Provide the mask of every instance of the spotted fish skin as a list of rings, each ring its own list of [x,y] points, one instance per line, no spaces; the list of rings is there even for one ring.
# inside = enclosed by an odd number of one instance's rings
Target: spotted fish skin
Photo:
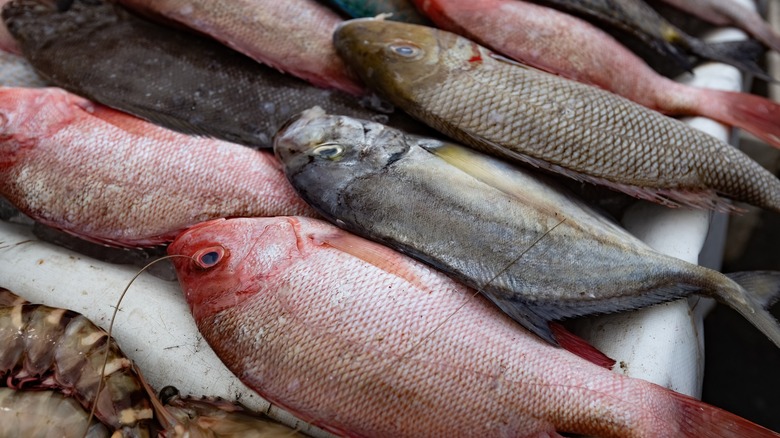
[[[669,205],[687,205],[700,208],[733,209],[722,197],[749,203],[769,210],[780,211],[780,180],[747,156],[729,145],[680,122],[606,91],[540,71],[506,59],[467,39],[445,31],[410,24],[370,19],[357,19],[346,22],[336,30],[334,40],[338,51],[365,81],[398,106],[442,132],[470,146],[511,159],[527,163],[583,181],[604,185],[638,197]]]

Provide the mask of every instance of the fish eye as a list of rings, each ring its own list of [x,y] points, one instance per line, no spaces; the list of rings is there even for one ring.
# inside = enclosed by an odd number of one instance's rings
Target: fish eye
[[[388,47],[391,53],[407,59],[417,59],[422,55],[423,51],[421,48],[409,42],[404,42],[402,43],[396,43],[392,44]]]
[[[330,144],[324,144],[317,147],[313,150],[313,154],[318,157],[330,160],[334,160],[338,159],[342,157],[345,151],[345,146],[338,144],[332,143]]]
[[[203,269],[208,269],[218,264],[228,252],[223,247],[219,246],[213,246],[215,247],[210,247],[200,250],[193,256],[195,265]]]

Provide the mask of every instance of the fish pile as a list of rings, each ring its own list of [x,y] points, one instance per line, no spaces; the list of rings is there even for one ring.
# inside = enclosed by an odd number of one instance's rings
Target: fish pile
[[[193,0],[13,0],[3,3],[2,18],[14,42],[0,34],[0,46],[23,54],[8,61],[33,74],[0,85],[0,195],[34,221],[101,245],[132,248],[166,245],[198,329],[229,369],[267,400],[334,434],[346,436],[533,436],[572,433],[599,436],[780,436],[735,415],[661,387],[607,370],[614,362],[555,322],[580,316],[631,310],[692,295],[710,296],[733,308],[780,347],[780,326],[766,309],[780,296],[780,272],[744,272],[725,275],[654,251],[554,179],[589,183],[660,204],[730,212],[741,209],[733,200],[780,213],[780,179],[735,148],[668,115],[702,115],[750,132],[780,148],[780,105],[759,96],[681,85],[661,73],[692,70],[694,58],[726,62],[760,79],[774,80],[755,63],[756,46],[777,49],[775,34],[753,24],[758,41],[707,44],[676,28],[641,1],[597,1],[443,0],[375,2],[332,1],[344,12],[357,15],[391,12],[393,16],[344,20],[333,9],[311,0],[216,2]],[[79,411],[94,394],[49,369],[62,361],[22,361],[19,351],[56,356],[56,348],[19,343],[3,377],[17,389],[27,388],[27,380],[77,393],[81,408],[53,395],[29,403]],[[99,423],[133,436],[149,436],[158,428],[182,434],[184,419],[152,424],[174,410],[152,397],[130,397],[148,404],[130,416],[104,415]],[[753,15],[712,5],[695,12],[716,23],[756,23]],[[64,310],[35,307],[45,315],[23,319],[65,330],[58,315],[76,316]],[[1,333],[21,333],[22,304],[4,306],[13,327]],[[190,405],[177,411],[180,419],[207,415],[198,425],[224,424]],[[116,359],[114,369],[131,370],[129,359]],[[630,39],[642,46],[636,55],[622,44]]]

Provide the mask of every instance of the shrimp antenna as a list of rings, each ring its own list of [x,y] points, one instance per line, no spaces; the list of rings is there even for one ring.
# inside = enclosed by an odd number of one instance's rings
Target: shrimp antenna
[[[134,275],[125,288],[119,298],[114,309],[107,332],[108,338],[105,348],[105,353],[102,365],[94,402],[87,421],[87,429],[82,436],[86,438],[89,431],[89,425],[93,418],[98,404],[98,399],[103,386],[103,376],[104,378],[110,351],[110,346],[113,327],[121,303],[133,282],[146,270],[155,264],[161,261],[177,257],[187,258],[193,260],[192,256],[178,255],[166,255],[150,262],[142,268]],[[137,368],[133,366],[136,370]]]

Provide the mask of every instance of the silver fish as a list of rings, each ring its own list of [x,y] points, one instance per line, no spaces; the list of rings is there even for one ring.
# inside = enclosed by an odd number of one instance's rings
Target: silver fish
[[[515,166],[455,144],[409,135],[383,125],[341,116],[329,116],[317,107],[289,122],[275,137],[275,153],[283,163],[286,175],[301,196],[329,220],[352,232],[383,243],[430,264],[483,293],[511,317],[547,341],[555,343],[548,321],[578,316],[634,309],[694,294],[711,296],[735,309],[780,346],[780,325],[763,307],[780,291],[780,272],[756,272],[732,274],[731,278],[715,271],[658,253],[562,189]]]

